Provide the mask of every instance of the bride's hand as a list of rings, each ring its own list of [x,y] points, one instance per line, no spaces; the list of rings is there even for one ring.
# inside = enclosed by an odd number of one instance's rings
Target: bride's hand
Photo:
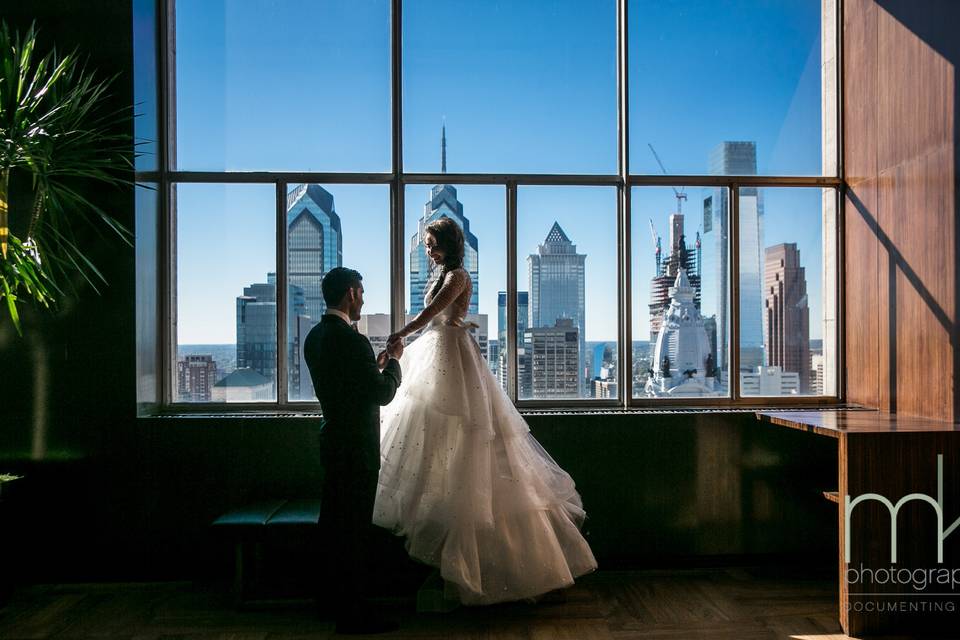
[[[388,336],[387,343],[389,345],[397,343],[402,343],[403,337],[400,333],[393,333]]]

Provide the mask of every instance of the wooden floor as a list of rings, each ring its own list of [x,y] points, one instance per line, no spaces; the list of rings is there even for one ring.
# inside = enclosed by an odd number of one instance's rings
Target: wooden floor
[[[538,604],[513,604],[476,608],[461,608],[449,613],[416,614],[413,599],[387,601],[384,606],[402,621],[400,630],[377,637],[396,639],[458,638],[499,640],[690,639],[756,639],[837,640],[844,638],[837,620],[835,583],[826,577],[775,574],[773,569],[724,569],[614,572],[604,571],[582,578],[574,588],[546,595]],[[117,638],[145,640],[181,638],[249,640],[335,637],[332,623],[318,617],[309,605],[294,602],[253,611],[234,612],[228,592],[185,583],[150,584],[43,585],[20,589],[0,611],[0,638],[7,640],[50,638],[92,639]]]

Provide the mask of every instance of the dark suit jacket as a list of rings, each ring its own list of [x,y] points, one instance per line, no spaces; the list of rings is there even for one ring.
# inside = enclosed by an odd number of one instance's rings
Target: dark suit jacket
[[[368,339],[336,315],[324,315],[320,323],[313,327],[304,341],[304,355],[324,417],[321,429],[321,443],[326,462],[345,462],[343,456],[353,456],[369,470],[380,469],[380,444],[379,407],[392,401],[401,380],[400,364],[391,358],[382,373],[378,368],[373,351]]]

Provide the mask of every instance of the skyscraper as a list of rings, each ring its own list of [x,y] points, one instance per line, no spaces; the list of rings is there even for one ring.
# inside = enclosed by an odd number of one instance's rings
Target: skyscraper
[[[814,395],[824,395],[824,375],[825,359],[823,354],[811,353],[810,392]]]
[[[524,333],[528,326],[529,308],[529,296],[528,292],[522,291],[517,291],[517,341],[518,345],[522,343]],[[505,291],[498,291],[498,339],[502,350],[505,350],[507,325],[507,303]]]
[[[209,402],[212,398],[212,389],[217,380],[217,363],[213,360],[213,356],[208,354],[197,354],[186,356],[177,362],[177,375],[178,401],[185,402]]]
[[[236,298],[237,312],[236,327],[237,368],[250,368],[276,382],[277,368],[276,342],[277,338],[276,321],[276,273],[267,273],[267,283],[256,283],[244,288],[243,295]],[[288,393],[290,399],[314,399],[313,390],[300,347],[313,323],[305,313],[305,298],[302,288],[290,284],[288,288]]]
[[[800,393],[810,393],[810,375],[809,312],[804,268],[800,266],[800,254],[795,243],[782,243],[765,249],[764,288],[765,300],[764,330],[767,362],[768,366],[779,366],[782,371],[799,374]]]
[[[763,363],[763,318],[761,268],[761,252],[763,233],[763,208],[762,193],[752,187],[740,188],[739,226],[740,248],[740,358],[741,370],[753,370]],[[727,294],[729,273],[728,238],[729,199],[727,189],[717,188],[705,193],[703,204],[703,278],[706,283],[703,296],[703,316],[716,315],[719,368],[725,374],[729,364],[728,342],[729,326],[729,314]],[[757,174],[756,143],[751,141],[732,142],[727,141],[715,146],[710,155],[710,174],[715,175],[753,175]]]
[[[310,329],[318,322],[326,310],[321,288],[322,278],[332,269],[342,265],[342,233],[340,217],[335,211],[334,196],[318,184],[302,184],[287,193],[287,259],[289,295],[287,342],[289,380],[288,385],[289,398],[293,400],[316,400],[302,353],[302,343]]]
[[[489,339],[488,341],[487,362],[492,374],[497,378],[499,375],[500,351],[500,345],[498,340],[494,339]]]
[[[470,224],[463,211],[463,206],[457,198],[457,189],[448,183],[432,187],[430,200],[425,203],[423,216],[418,220],[416,232],[411,236],[409,257],[410,283],[410,300],[409,313],[416,314],[422,311],[424,297],[435,265],[426,257],[424,244],[426,226],[443,217],[447,217],[455,221],[461,228],[464,234],[464,267],[470,275],[473,287],[468,313],[477,314],[479,294],[478,257],[478,240],[470,230]],[[441,171],[446,174],[446,142],[444,125],[442,131],[441,154]]]
[[[303,184],[288,192],[287,196],[288,272],[288,284],[302,288],[305,304],[305,312],[316,324],[327,309],[322,296],[321,283],[325,274],[335,267],[342,266],[342,233],[339,215],[335,211],[333,195],[317,184]]]
[[[507,323],[507,293],[503,291],[498,291],[498,344],[499,358],[496,370],[501,386],[506,390],[506,369],[507,345],[506,341]],[[518,351],[523,349],[523,343],[529,320],[529,292],[517,291],[517,337],[516,341]]]
[[[243,295],[236,298],[237,369],[247,368],[253,370],[276,383],[277,361],[276,306],[275,283],[257,283],[244,288]]]
[[[684,229],[684,214],[676,213],[669,216],[670,226],[669,253],[666,259],[658,262],[657,267],[658,271],[651,281],[649,312],[650,316],[650,342],[655,344],[665,312],[670,305],[669,289],[673,286],[681,267],[687,272],[689,281],[695,292],[694,302],[697,309],[701,309],[701,280],[699,258],[700,240],[698,235],[692,246],[688,247]]]
[[[555,221],[543,243],[539,245],[537,253],[528,256],[528,265],[530,308],[530,328],[554,328],[559,320],[570,319],[577,330],[579,341],[579,351],[577,370],[578,385],[583,388],[585,353],[585,254],[577,254],[576,247]]]
[[[532,327],[525,332],[525,349],[528,353],[531,378],[529,396],[534,399],[576,398],[583,396],[583,384],[579,372],[575,371],[582,354],[578,329],[572,318],[558,318],[553,327]],[[521,397],[525,397],[522,388]],[[525,372],[520,372],[521,378]]]

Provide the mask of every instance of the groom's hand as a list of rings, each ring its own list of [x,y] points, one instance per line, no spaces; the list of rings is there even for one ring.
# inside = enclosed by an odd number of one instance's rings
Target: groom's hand
[[[402,339],[392,343],[388,343],[386,353],[389,357],[394,358],[399,360],[402,355],[404,348]]]
[[[381,370],[385,368],[390,356],[389,355],[387,350],[385,350],[380,352],[380,353],[377,357],[377,365]]]

